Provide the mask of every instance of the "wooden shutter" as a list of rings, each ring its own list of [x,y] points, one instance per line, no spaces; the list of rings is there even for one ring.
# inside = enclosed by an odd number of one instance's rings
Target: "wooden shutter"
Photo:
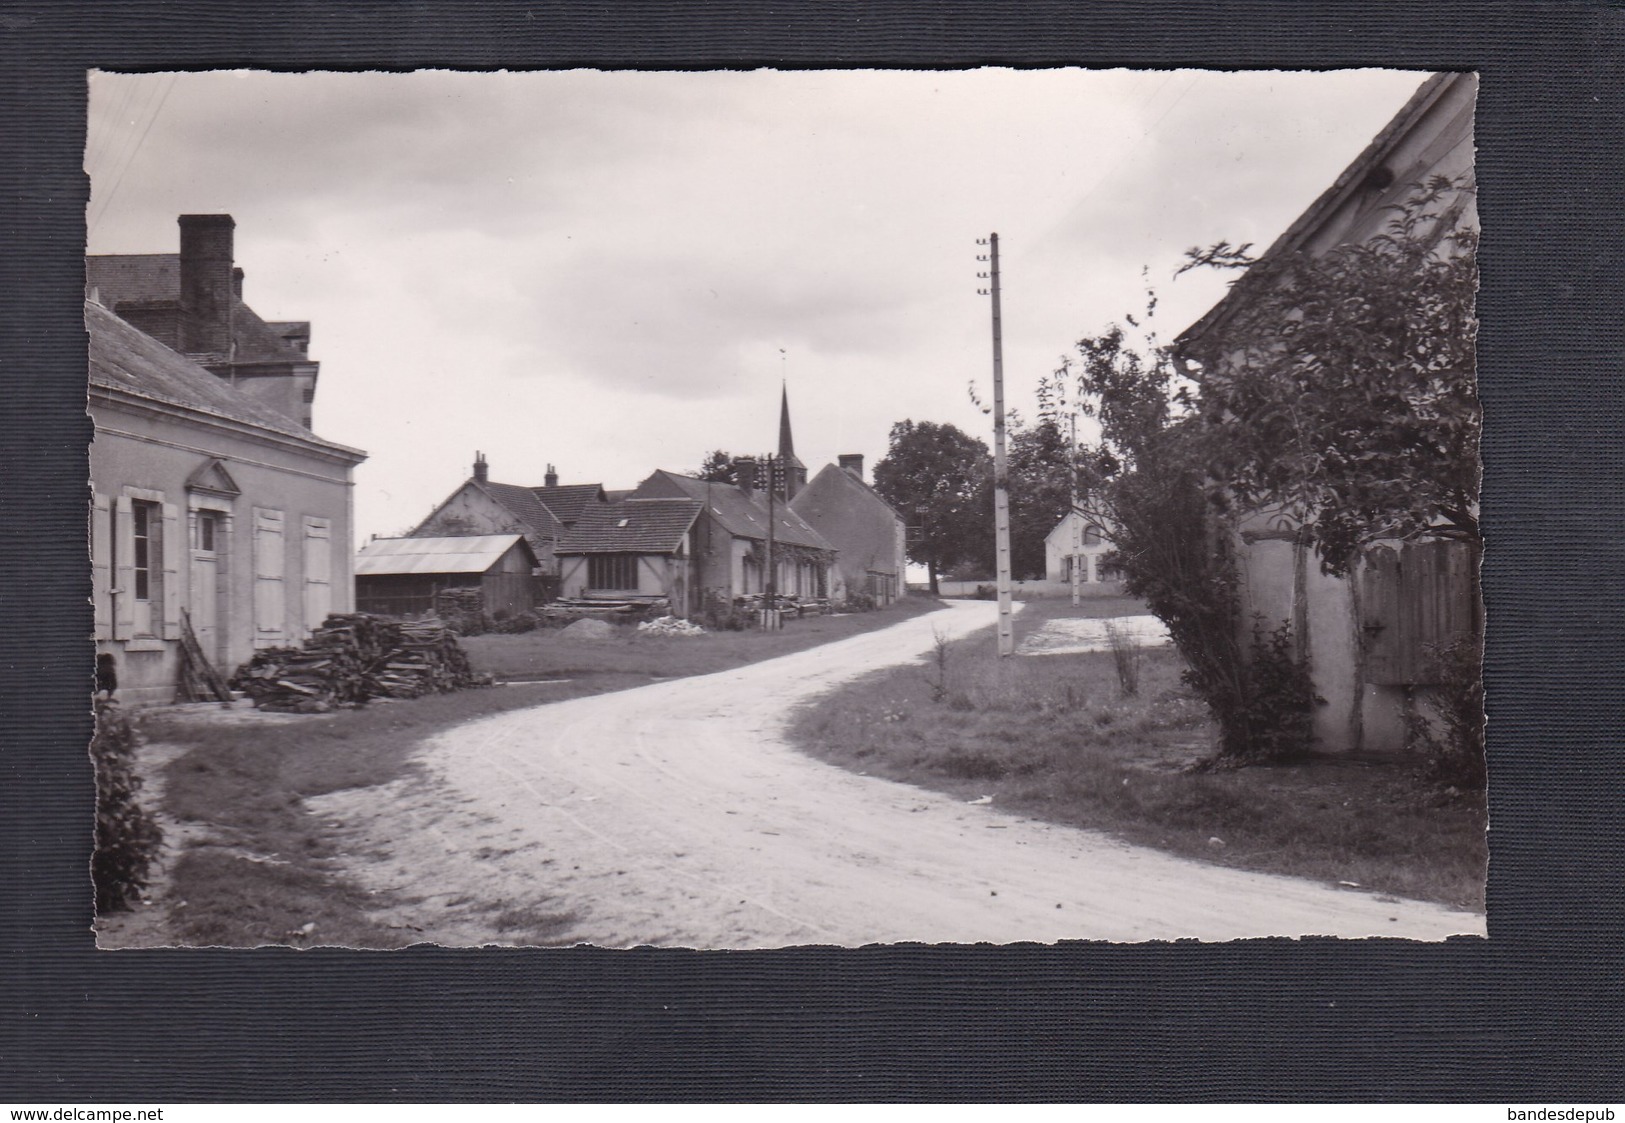
[[[307,632],[321,625],[331,610],[332,601],[331,564],[331,520],[323,518],[307,517],[304,522],[303,557],[304,591],[304,621]]]
[[[113,638],[121,640],[131,639],[134,634],[134,534],[133,501],[129,496],[118,496],[114,504],[113,532],[114,550],[114,580],[111,595],[113,618]]]
[[[182,535],[178,508],[172,504],[166,503],[161,506],[162,518],[158,547],[162,570],[161,636],[168,641],[181,638],[181,597],[180,566],[182,558],[189,557],[188,545]]]
[[[93,580],[92,591],[94,638],[99,641],[111,639],[111,591],[112,587],[111,554],[112,539],[111,506],[107,497],[101,494],[94,494],[91,512],[89,537]]]
[[[254,601],[255,641],[260,647],[283,642],[287,632],[284,581],[285,555],[283,512],[255,507],[253,511]]]

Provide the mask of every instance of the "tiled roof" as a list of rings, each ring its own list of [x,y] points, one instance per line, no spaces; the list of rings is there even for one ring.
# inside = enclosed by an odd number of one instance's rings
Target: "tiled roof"
[[[641,497],[664,495],[676,493],[704,504],[727,532],[738,537],[765,541],[768,531],[768,505],[763,492],[747,493],[735,485],[701,480],[662,470],[656,472],[643,482],[635,494]],[[776,542],[798,545],[833,552],[835,548],[785,503],[777,500],[774,504],[774,535]]]
[[[86,257],[86,284],[96,290],[98,301],[115,312],[120,303],[143,303],[178,302],[180,293],[179,254],[141,254],[137,255],[96,255]],[[234,298],[233,327],[236,362],[310,361],[285,337],[284,332],[293,322],[280,322],[275,327],[265,321],[239,298]]]
[[[615,504],[589,507],[572,529],[567,532],[557,548],[558,554],[576,554],[613,552],[663,554],[675,552],[701,512],[702,503],[682,498],[632,498]]]
[[[95,302],[85,302],[85,322],[89,337],[89,379],[91,386],[116,389],[321,444],[343,452],[365,455],[356,450],[322,439],[287,416],[239,392],[228,383],[129,324]]]
[[[588,505],[606,502],[601,484],[582,484],[547,487],[534,487],[529,489],[539,501],[545,505],[559,521],[568,526],[574,523]]]
[[[555,514],[537,499],[534,489],[518,485],[475,481],[473,485],[480,488],[538,534],[551,537],[555,530]]]
[[[807,509],[806,504],[814,501],[812,497],[818,494],[814,489],[814,484],[827,477],[827,482],[821,486],[833,486],[837,484],[866,494],[883,506],[895,517],[902,519],[901,514],[869,483],[835,464],[826,464],[791,501],[791,507],[799,512]]]
[[[455,537],[375,539],[366,543],[356,555],[355,576],[454,573],[485,573],[518,542],[534,564],[535,560],[522,536],[516,534]]]

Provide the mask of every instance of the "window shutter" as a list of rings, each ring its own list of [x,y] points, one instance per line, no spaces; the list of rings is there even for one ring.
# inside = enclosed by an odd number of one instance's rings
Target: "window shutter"
[[[134,632],[134,537],[133,502],[129,496],[120,496],[115,499],[113,532],[115,565],[113,588],[110,593],[113,613],[113,638],[121,640],[132,639]]]
[[[90,543],[93,582],[92,595],[94,626],[94,638],[99,641],[111,639],[111,598],[112,578],[110,553],[112,541],[111,509],[107,496],[95,493],[91,510]]]
[[[270,646],[282,641],[286,635],[286,613],[284,587],[284,519],[282,511],[253,508],[254,600],[255,640],[258,646]]]
[[[304,522],[303,560],[304,582],[304,620],[307,631],[313,630],[322,624],[331,610],[332,598],[331,575],[331,521],[324,518],[307,517]]]
[[[180,523],[177,506],[166,503],[162,505],[162,519],[159,550],[162,567],[162,638],[169,640],[180,639],[181,631],[180,560],[188,555],[186,544],[179,529]]]

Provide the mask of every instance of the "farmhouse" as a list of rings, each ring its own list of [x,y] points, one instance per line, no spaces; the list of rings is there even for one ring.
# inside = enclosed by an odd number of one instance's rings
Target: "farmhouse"
[[[595,597],[634,600],[669,599],[673,613],[686,617],[699,609],[692,589],[694,529],[703,509],[700,502],[679,498],[630,498],[587,510],[560,544],[562,594],[568,598]]]
[[[358,552],[355,564],[357,610],[393,617],[426,614],[436,610],[435,595],[447,589],[481,589],[484,613],[508,615],[534,607],[538,600],[535,556],[523,535],[509,534],[451,537],[418,537],[373,539]]]
[[[407,535],[427,538],[522,534],[536,559],[537,574],[556,579],[560,571],[555,551],[561,539],[587,509],[605,504],[608,500],[600,484],[559,485],[557,473],[550,464],[541,487],[497,483],[489,479],[489,465],[483,453],[476,453],[472,474]]]
[[[1074,511],[1068,513],[1045,538],[1046,577],[1049,582],[1071,586],[1074,564],[1076,568],[1080,590],[1097,594],[1114,593],[1121,590],[1121,582],[1106,565],[1105,558],[1113,547],[1103,528],[1080,512]]]
[[[201,656],[226,673],[258,648],[298,642],[330,613],[351,610],[351,473],[366,453],[319,437],[310,430],[318,365],[305,355],[310,325],[261,321],[242,301],[243,274],[233,263],[233,220],[227,215],[180,216],[180,254],[88,258],[89,411],[96,431],[90,453],[92,504],[90,522],[96,650],[116,668],[120,697],[132,704],[164,704],[175,700],[189,628]]]
[[[902,517],[863,479],[864,464],[862,454],[841,454],[838,465],[826,465],[790,499],[790,508],[837,550],[830,597],[840,603],[860,594],[883,607],[903,595],[906,560],[906,526]]]
[[[1464,542],[1422,540],[1390,543],[1370,550],[1347,580],[1322,573],[1299,526],[1274,509],[1246,512],[1238,527],[1244,620],[1291,621],[1300,657],[1307,662],[1317,694],[1326,701],[1315,713],[1316,738],[1321,748],[1346,751],[1396,751],[1405,745],[1405,721],[1417,691],[1439,682],[1440,668],[1431,651],[1476,632],[1480,625],[1473,548]],[[1416,185],[1437,176],[1470,180],[1473,167],[1474,75],[1439,74],[1429,79],[1371,144],[1266,252],[1261,262],[1279,261],[1296,254],[1321,255],[1336,246],[1366,243],[1384,231],[1398,202]],[[1244,278],[1211,311],[1179,337],[1176,346],[1182,356],[1217,333],[1258,295]],[[1439,230],[1478,226],[1469,192],[1443,213]]]

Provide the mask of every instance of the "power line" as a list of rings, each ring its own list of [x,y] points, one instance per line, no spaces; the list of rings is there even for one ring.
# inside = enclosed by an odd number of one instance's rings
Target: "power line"
[[[99,210],[89,223],[89,229],[93,231],[105,215],[127,172],[133,164],[144,142],[162,111],[179,78],[179,74],[171,74],[168,81],[146,121],[145,126],[129,151],[129,154],[107,194]]]

